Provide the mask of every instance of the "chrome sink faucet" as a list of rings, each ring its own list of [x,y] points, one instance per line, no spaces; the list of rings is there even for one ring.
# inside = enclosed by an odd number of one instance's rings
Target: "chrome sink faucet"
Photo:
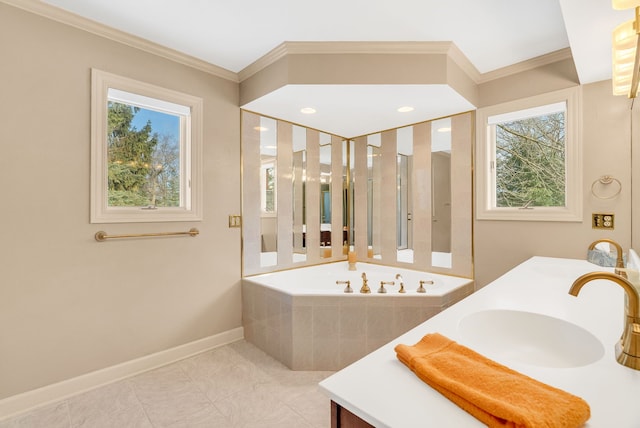
[[[640,370],[640,296],[637,290],[628,280],[621,276],[610,272],[592,272],[583,275],[576,279],[569,290],[569,294],[577,297],[582,287],[587,283],[591,281],[600,279],[609,280],[618,284],[624,289],[628,298],[628,313],[625,314],[625,321],[624,330],[621,338],[615,347],[615,352],[618,363],[636,370]]]
[[[371,293],[370,287],[368,286],[368,282],[365,271],[363,272],[361,276],[362,278],[362,286],[360,290],[360,293],[366,294]]]

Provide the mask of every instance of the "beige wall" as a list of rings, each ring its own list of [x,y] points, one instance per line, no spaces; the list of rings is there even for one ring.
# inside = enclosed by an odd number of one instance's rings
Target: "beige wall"
[[[241,326],[240,271],[240,230],[227,228],[227,214],[240,213],[240,174],[238,84],[196,70],[0,3],[0,182],[2,186],[0,256],[0,399],[19,393],[203,338]],[[204,218],[202,222],[104,225],[89,224],[90,96],[90,71],[92,67],[204,98]],[[112,234],[186,230],[196,226],[202,234],[196,237],[96,242],[92,236],[100,229]]]
[[[583,108],[581,145],[583,150],[583,221],[579,223],[565,222],[525,222],[476,220],[474,224],[475,234],[475,272],[477,285],[482,287],[519,263],[534,255],[575,258],[585,258],[588,244],[599,238],[610,238],[619,242],[627,250],[631,241],[630,115],[630,101],[625,97],[613,97],[610,80],[582,86],[582,101]],[[538,92],[546,92],[547,86],[537,81],[531,85],[531,73],[519,76],[512,76],[501,85],[498,81],[492,83],[490,92],[486,86],[481,91],[483,99],[506,101],[517,98],[509,94],[522,94],[532,95],[530,87],[536,87]],[[590,190],[593,181],[606,174],[613,175],[621,181],[623,188],[620,196],[614,199],[602,200],[593,197]],[[591,214],[595,212],[613,212],[616,216],[616,226],[614,231],[592,230]],[[563,79],[564,73],[559,76],[545,75],[544,79],[552,84],[550,90],[559,89],[556,84]]]

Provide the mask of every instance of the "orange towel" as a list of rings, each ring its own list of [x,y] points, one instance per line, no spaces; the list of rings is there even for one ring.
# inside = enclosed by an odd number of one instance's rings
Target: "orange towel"
[[[530,427],[534,428],[569,427],[580,427],[590,418],[590,406],[581,398],[533,379],[497,363],[437,333],[425,335],[422,340],[413,346],[397,345],[395,349],[399,360],[409,367],[418,377],[472,415],[490,427]]]

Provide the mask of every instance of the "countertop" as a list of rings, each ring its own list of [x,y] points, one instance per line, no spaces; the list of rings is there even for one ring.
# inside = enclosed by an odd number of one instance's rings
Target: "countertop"
[[[533,257],[478,291],[320,383],[321,389],[335,402],[378,428],[388,427],[401,428],[432,426],[437,427],[479,427],[486,426],[461,409],[420,380],[405,366],[397,360],[394,348],[399,343],[414,345],[427,333],[438,332],[496,361],[533,378],[581,397],[591,406],[591,417],[585,427],[640,428],[640,372],[616,363],[614,347],[621,335],[623,323],[624,290],[612,281],[598,280],[586,284],[576,298],[567,293],[576,277],[591,271],[612,271],[581,260]],[[459,327],[459,322],[467,315],[486,309],[507,309],[539,313],[571,322],[592,333],[602,343],[604,355],[593,363],[577,367],[542,367],[517,361],[472,345],[475,339],[469,340]]]

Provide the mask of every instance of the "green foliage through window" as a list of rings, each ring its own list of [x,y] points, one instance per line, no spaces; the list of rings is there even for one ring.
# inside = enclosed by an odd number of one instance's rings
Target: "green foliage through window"
[[[496,185],[496,207],[564,207],[566,203],[565,120],[565,112],[558,112],[495,124],[496,140],[496,159],[495,163]]]
[[[119,102],[108,101],[107,155],[108,169],[108,206],[119,207],[180,207],[180,167],[179,120],[176,116],[148,110]],[[143,115],[147,113],[152,114],[158,124],[148,120],[139,130],[135,123],[136,115]],[[155,129],[166,129],[164,133],[160,133]],[[159,126],[169,124],[168,128]]]

